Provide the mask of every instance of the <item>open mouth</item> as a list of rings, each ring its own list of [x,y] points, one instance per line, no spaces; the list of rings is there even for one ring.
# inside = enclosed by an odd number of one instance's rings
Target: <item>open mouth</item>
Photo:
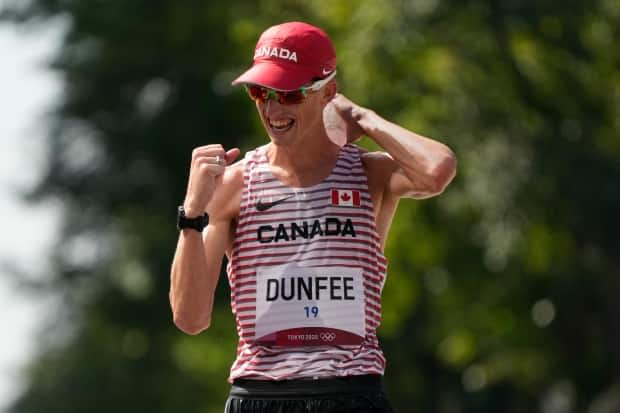
[[[269,119],[269,124],[270,128],[277,132],[283,132],[289,130],[294,125],[295,121],[292,119],[287,119],[279,120]]]

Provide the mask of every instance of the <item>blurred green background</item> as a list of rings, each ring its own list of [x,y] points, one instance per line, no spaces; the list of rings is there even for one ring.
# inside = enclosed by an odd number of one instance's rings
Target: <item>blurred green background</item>
[[[186,336],[173,326],[168,302],[169,270],[176,241],[175,212],[184,195],[192,147],[213,142],[246,150],[267,141],[251,101],[229,82],[251,63],[254,44],[264,28],[283,21],[302,20],[325,28],[337,46],[340,88],[349,98],[415,131],[448,143],[459,157],[459,175],[442,196],[427,201],[402,201],[385,251],[390,261],[380,336],[388,361],[386,376],[387,391],[398,412],[471,413],[475,412],[614,413],[620,411],[620,194],[620,1],[616,0],[460,0],[264,0],[260,1],[138,0],[8,0],[0,13],[2,23],[36,28],[61,15],[68,27],[60,50],[51,65],[64,82],[62,99],[57,103],[48,136],[48,169],[30,196],[33,202],[57,196],[65,205],[62,238],[54,252],[54,265],[40,287],[61,295],[65,306],[41,336],[38,355],[29,366],[27,387],[10,412],[221,412],[228,391],[227,374],[235,353],[236,337],[225,277],[219,284],[212,328],[197,336]]]

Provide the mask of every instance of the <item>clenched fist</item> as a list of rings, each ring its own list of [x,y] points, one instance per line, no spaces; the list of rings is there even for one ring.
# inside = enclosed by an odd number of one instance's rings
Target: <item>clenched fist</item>
[[[218,144],[212,144],[195,148],[192,153],[192,157],[188,185],[184,203],[183,204],[186,216],[192,218],[203,214],[217,187],[221,182],[226,166],[231,164],[240,154],[240,150],[236,148],[225,151],[222,145]]]

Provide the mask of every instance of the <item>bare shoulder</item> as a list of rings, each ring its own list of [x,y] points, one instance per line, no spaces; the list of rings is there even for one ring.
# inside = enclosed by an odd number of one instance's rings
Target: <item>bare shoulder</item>
[[[393,171],[397,167],[395,162],[391,156],[387,152],[381,151],[370,151],[364,148],[359,148],[361,152],[361,158],[363,163],[366,168],[391,168]]]
[[[207,211],[211,221],[216,220],[234,221],[238,218],[243,188],[243,171],[246,160],[242,159],[227,167],[211,200],[207,206]]]
[[[364,148],[360,148],[361,152],[361,159],[368,178],[369,189],[373,195],[378,191],[383,192],[387,186],[388,183],[391,176],[397,169],[397,165],[390,155],[385,152],[379,151],[369,151]]]

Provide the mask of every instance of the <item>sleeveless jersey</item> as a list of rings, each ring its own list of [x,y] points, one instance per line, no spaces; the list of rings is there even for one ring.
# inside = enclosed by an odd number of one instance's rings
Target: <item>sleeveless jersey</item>
[[[244,378],[274,380],[305,378],[320,378],[383,373],[386,363],[375,332],[381,319],[381,293],[385,280],[387,263],[382,251],[376,229],[372,202],[368,189],[367,177],[361,161],[359,148],[349,143],[341,149],[331,174],[319,184],[308,187],[288,187],[273,176],[266,155],[266,145],[245,154],[244,184],[237,227],[227,270],[231,293],[231,304],[239,337],[237,355],[229,379]]]

